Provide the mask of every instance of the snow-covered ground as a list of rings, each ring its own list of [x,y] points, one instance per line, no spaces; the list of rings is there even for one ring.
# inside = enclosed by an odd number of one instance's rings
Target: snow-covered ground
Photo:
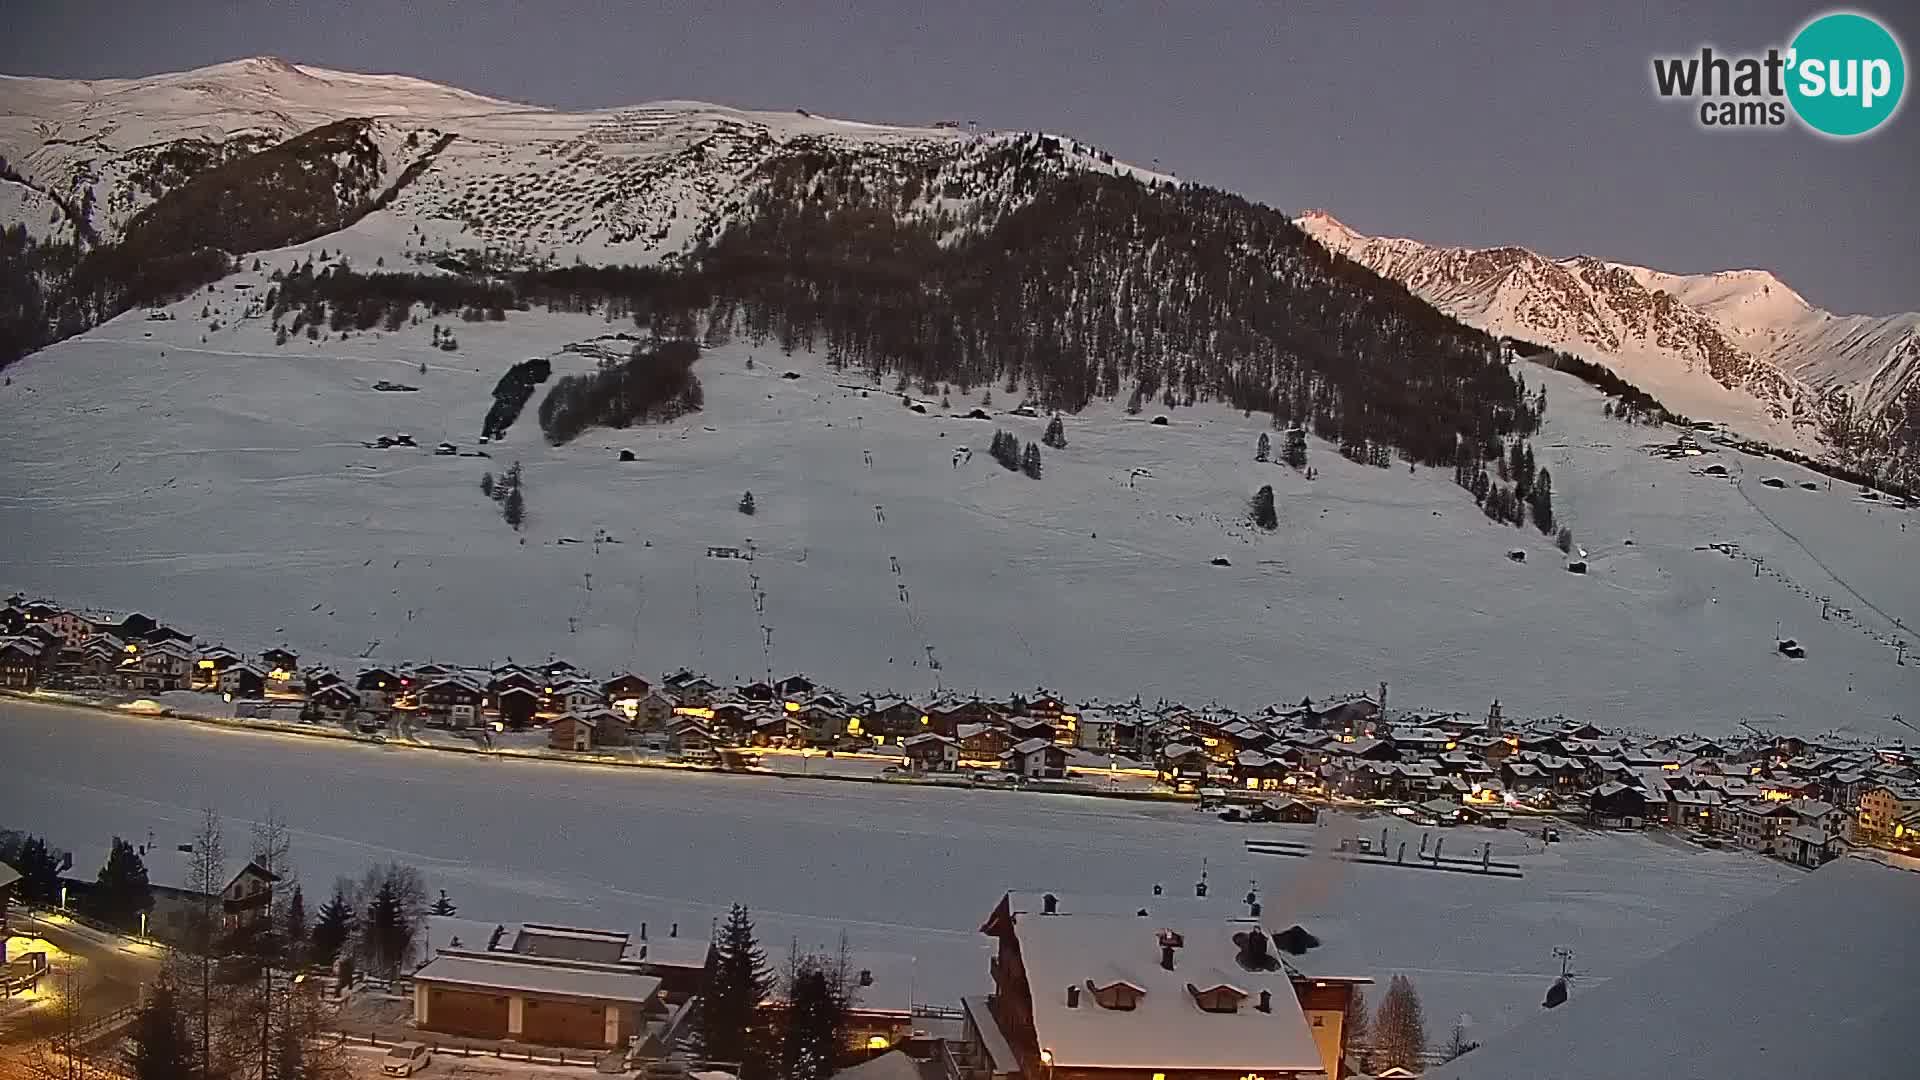
[[[1247,837],[1307,839],[1329,845],[1337,834],[1378,835],[1382,820],[1337,818],[1324,827],[1232,826],[1189,807],[982,790],[955,790],[573,767],[530,761],[394,750],[0,700],[0,752],[12,774],[33,779],[0,787],[0,826],[27,829],[80,852],[104,851],[113,834],[174,844],[188,839],[202,807],[225,815],[230,849],[244,849],[248,823],[272,810],[289,822],[310,908],[338,874],[358,873],[371,860],[397,859],[420,867],[432,889],[446,888],[464,917],[634,928],[642,921],[700,933],[734,900],[750,905],[775,954],[791,939],[829,943],[844,927],[854,948],[916,955],[914,997],[939,1004],[987,987],[988,942],[976,929],[1007,888],[1149,898],[1155,883],[1184,896],[1203,872],[1228,908],[1256,883],[1269,925],[1304,924],[1356,972],[1383,980],[1398,970],[1415,978],[1436,1031],[1465,1011],[1481,1035],[1534,1012],[1558,968],[1552,948],[1572,947],[1577,970],[1598,981],[1680,940],[1798,876],[1790,867],[1733,852],[1706,852],[1651,836],[1575,834],[1548,849],[1516,832],[1459,828],[1446,833],[1446,851],[1461,854],[1485,841],[1526,868],[1516,880],[1246,854]]]
[[[959,418],[981,395],[912,413],[892,390],[807,357],[731,344],[699,361],[707,409],[674,426],[591,432],[563,449],[540,441],[532,405],[490,459],[433,455],[443,438],[471,451],[495,381],[516,360],[549,355],[561,375],[594,363],[565,346],[633,328],[592,316],[516,313],[503,323],[448,322],[459,350],[431,348],[428,326],[275,347],[266,320],[243,316],[265,273],[240,275],[174,306],[170,323],[132,313],[17,364],[0,394],[0,584],[80,604],[137,608],[242,648],[287,642],[312,660],[540,660],[556,652],[597,671],[699,668],[721,678],[803,670],[850,691],[1053,688],[1072,697],[1162,697],[1247,706],[1391,683],[1393,703],[1483,711],[1497,697],[1509,716],[1564,712],[1608,726],[1724,732],[1744,719],[1784,729],[1902,738],[1920,692],[1920,665],[1897,666],[1889,641],[1920,621],[1920,521],[1792,466],[1723,452],[1678,462],[1644,452],[1675,433],[1605,420],[1597,394],[1547,370],[1524,371],[1550,392],[1548,424],[1534,445],[1592,568],[1579,577],[1538,532],[1491,525],[1442,471],[1354,466],[1315,441],[1316,479],[1253,459],[1263,418],[1210,407],[1173,410],[1165,428],[1103,406],[1067,420],[1068,448],[1048,451],[1039,481],[1001,470],[985,452],[995,426],[1037,440],[1046,419],[1006,415],[1015,397],[995,387],[991,423]],[[525,466],[529,527],[513,534],[478,485],[517,459]],[[1276,487],[1281,528],[1264,536],[1245,525],[1245,498],[1264,482]],[[348,235],[393,244],[405,226],[376,214]],[[362,442],[409,431],[423,449],[369,450]],[[1808,648],[1802,662],[1775,653],[1775,628]],[[708,557],[709,546],[750,547],[754,561]],[[1764,560],[1759,577],[1752,562],[1702,547],[1720,542]],[[374,391],[383,378],[420,387],[416,394]],[[1823,622],[1820,595],[1853,614]],[[1698,474],[1710,461],[1728,464],[1731,480]],[[265,271],[305,253],[267,255]],[[735,509],[751,489],[757,516]]]

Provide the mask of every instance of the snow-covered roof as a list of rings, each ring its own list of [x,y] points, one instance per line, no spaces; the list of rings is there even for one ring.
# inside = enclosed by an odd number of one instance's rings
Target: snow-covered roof
[[[1578,986],[1566,1004],[1535,1017],[1451,1063],[1427,1071],[1426,1080],[1619,1080],[1624,1077],[1739,1077],[1743,1080],[1783,1080],[1807,1076],[1884,1077],[1898,1074],[1914,1015],[1920,1015],[1920,934],[1910,933],[1912,912],[1920,909],[1920,873],[1857,859],[1841,859],[1598,986]]]
[[[507,958],[505,954],[483,956],[443,952],[413,975],[416,981],[644,1004],[654,999],[662,982],[657,978],[600,966],[585,966]]]
[[[1066,918],[1030,914],[1017,919],[1015,927],[1033,1005],[1035,1034],[1041,1046],[1051,1050],[1055,1068],[1103,1068],[1260,1071],[1319,1070],[1323,1064],[1284,966],[1268,972],[1247,971],[1235,959],[1238,950],[1225,923],[1211,922],[1173,926],[1157,918],[1082,915]],[[1104,1009],[1085,988],[1119,981],[1146,989],[1133,1010]],[[1191,988],[1203,990],[1229,985],[1247,993],[1236,1012],[1208,1012],[1200,1007]],[[1182,934],[1172,971],[1161,967],[1158,933],[1167,928]],[[1271,1012],[1255,1008],[1261,990],[1270,992]],[[1068,1006],[1069,986],[1080,988],[1075,1007]]]

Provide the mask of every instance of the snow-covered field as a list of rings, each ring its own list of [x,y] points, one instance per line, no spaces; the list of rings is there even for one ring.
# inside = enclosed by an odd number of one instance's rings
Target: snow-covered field
[[[516,313],[503,323],[448,322],[459,350],[432,349],[427,326],[275,347],[265,319],[244,319],[246,273],[175,306],[171,323],[132,313],[17,364],[0,394],[0,585],[83,604],[139,609],[242,648],[287,642],[308,658],[491,661],[564,655],[595,670],[666,671],[685,664],[723,678],[802,669],[850,691],[1051,688],[1071,696],[1170,698],[1248,706],[1391,683],[1392,703],[1482,711],[1497,697],[1509,716],[1564,712],[1608,726],[1723,732],[1745,719],[1784,729],[1905,737],[1920,693],[1920,665],[1898,666],[1887,642],[1920,619],[1920,521],[1790,466],[1721,452],[1683,462],[1650,457],[1643,448],[1674,433],[1606,421],[1594,393],[1549,371],[1526,370],[1551,398],[1536,454],[1553,471],[1558,508],[1591,554],[1591,573],[1575,576],[1538,532],[1491,525],[1442,471],[1357,467],[1315,441],[1316,479],[1253,459],[1262,418],[1209,407],[1173,410],[1166,428],[1103,406],[1067,420],[1068,448],[1048,451],[1039,481],[1001,470],[985,452],[996,425],[1037,440],[1046,420],[1005,415],[1015,396],[995,387],[992,423],[958,418],[981,394],[923,416],[903,408],[890,382],[863,395],[861,374],[736,343],[699,361],[707,408],[686,424],[589,434],[558,450],[540,441],[532,405],[491,459],[434,456],[442,438],[472,449],[496,379],[515,360],[550,355],[559,374],[593,365],[564,346],[632,328],[592,316]],[[478,485],[517,459],[525,466],[529,527],[513,534]],[[1264,536],[1244,524],[1246,496],[1273,483],[1282,527]],[[390,241],[405,228],[378,215],[309,249]],[[423,449],[368,450],[362,441],[410,431]],[[1809,650],[1797,663],[1774,652],[1776,626]],[[709,546],[749,546],[753,562],[708,557]],[[375,392],[381,378],[419,386],[419,393]],[[1709,461],[1725,461],[1733,480],[1696,474]],[[1820,595],[1853,614],[1822,622]],[[1764,564],[1705,549],[1728,543]],[[735,509],[751,489],[758,515]]]
[[[188,839],[202,807],[225,815],[230,848],[244,849],[248,823],[272,810],[289,822],[310,908],[334,877],[389,858],[411,863],[454,898],[463,917],[505,920],[544,918],[576,925],[703,929],[734,900],[750,904],[773,953],[790,941],[829,943],[844,927],[854,948],[915,955],[915,998],[939,1004],[987,988],[987,941],[976,929],[1006,888],[1137,897],[1149,903],[1153,884],[1186,896],[1202,871],[1228,908],[1255,882],[1270,926],[1305,925],[1356,972],[1383,980],[1397,970],[1415,978],[1436,1032],[1465,1011],[1479,1036],[1533,1013],[1559,967],[1551,949],[1571,946],[1578,971],[1600,980],[1682,939],[1797,876],[1789,867],[1732,852],[1704,852],[1650,836],[1576,834],[1549,849],[1514,831],[1459,829],[1446,833],[1446,851],[1463,853],[1486,840],[1526,868],[1522,881],[1246,854],[1245,838],[1377,835],[1382,823],[1341,818],[1324,827],[1232,826],[1187,807],[1044,795],[603,769],[377,748],[0,700],[0,755],[19,782],[0,786],[0,827],[25,828],[90,858],[116,835],[171,844]]]

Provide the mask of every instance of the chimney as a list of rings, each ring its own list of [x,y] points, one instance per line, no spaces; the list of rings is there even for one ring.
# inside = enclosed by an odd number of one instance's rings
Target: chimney
[[[1067,987],[1067,995],[1066,999],[1067,1007],[1071,1009],[1077,1009],[1079,1005],[1080,993],[1080,987],[1076,985],[1071,985]]]
[[[1264,989],[1260,991],[1257,1009],[1264,1013],[1270,1013],[1272,1010],[1272,995],[1270,990]]]
[[[1048,915],[1055,915],[1058,913],[1057,908],[1058,900],[1054,894],[1048,893],[1043,896],[1043,914]]]
[[[1257,919],[1262,915],[1262,906],[1257,900],[1250,905],[1250,917]]]
[[[1175,967],[1175,947],[1170,944],[1162,944],[1160,966],[1167,971],[1173,971]]]
[[[670,938],[677,938],[678,922],[673,922],[670,927]]]
[[[869,987],[873,985],[874,981],[874,977],[871,969],[861,969],[858,976],[858,982],[861,987]]]
[[[1163,885],[1156,883],[1153,887],[1153,895],[1158,896],[1163,895]]]
[[[640,940],[644,942],[648,939],[648,932],[647,923],[644,921],[640,924],[639,935]]]

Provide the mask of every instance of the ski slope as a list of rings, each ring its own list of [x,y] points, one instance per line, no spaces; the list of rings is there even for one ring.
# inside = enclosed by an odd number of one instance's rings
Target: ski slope
[[[1710,852],[1651,835],[1577,833],[1549,848],[1513,830],[1447,829],[1444,850],[1455,854],[1491,841],[1495,857],[1517,860],[1527,876],[1516,880],[1248,854],[1245,839],[1283,837],[1333,847],[1338,836],[1379,836],[1382,820],[1332,816],[1327,826],[1232,826],[1184,805],[1130,803],[1072,796],[608,769],[373,747],[0,700],[0,753],[31,768],[35,783],[0,787],[0,825],[43,834],[91,873],[113,835],[171,845],[190,838],[204,808],[223,815],[229,851],[245,851],[250,824],[272,812],[286,822],[310,911],[338,878],[390,859],[419,867],[430,890],[447,889],[463,917],[637,930],[643,920],[657,936],[676,920],[686,935],[700,934],[735,901],[749,905],[776,965],[791,940],[830,946],[844,929],[854,949],[913,955],[914,1000],[952,1007],[959,996],[988,990],[989,941],[977,929],[1006,889],[1105,895],[1151,905],[1154,885],[1185,898],[1204,870],[1222,913],[1239,914],[1248,887],[1259,890],[1269,930],[1300,922],[1324,942],[1314,961],[1375,980],[1374,1002],[1395,971],[1417,982],[1435,1040],[1464,1012],[1476,1039],[1533,1014],[1560,967],[1552,948],[1575,949],[1575,995],[1800,877],[1800,870],[1740,852]],[[1421,829],[1397,835],[1417,852]]]
[[[1791,466],[1721,452],[1681,462],[1648,456],[1644,448],[1675,433],[1604,420],[1599,397],[1550,371],[1526,372],[1551,398],[1535,454],[1554,474],[1558,508],[1591,556],[1591,574],[1576,576],[1538,532],[1491,525],[1442,471],[1360,467],[1313,443],[1315,478],[1253,458],[1262,419],[1208,406],[1173,410],[1165,428],[1103,406],[1067,420],[1068,448],[1046,451],[1041,480],[1003,471],[985,452],[996,425],[1035,441],[1047,421],[1005,414],[1014,397],[995,387],[991,423],[958,418],[980,395],[913,413],[895,391],[807,356],[729,344],[699,361],[706,411],[673,426],[590,433],[561,449],[538,438],[535,401],[490,459],[434,456],[441,439],[472,450],[497,377],[518,359],[551,356],[557,375],[593,367],[580,345],[626,353],[631,325],[536,310],[498,323],[446,322],[459,350],[433,349],[428,326],[275,347],[265,319],[245,315],[272,268],[306,256],[297,249],[174,306],[172,322],[131,313],[17,364],[0,394],[0,585],[80,604],[139,608],[240,648],[287,642],[309,659],[528,661],[559,653],[594,670],[698,668],[722,679],[803,670],[851,692],[1054,689],[1072,697],[1159,697],[1247,706],[1391,684],[1394,703],[1483,711],[1497,697],[1509,716],[1568,713],[1611,727],[1719,732],[1744,719],[1784,729],[1901,737],[1920,697],[1920,665],[1897,666],[1889,641],[1920,621],[1920,525]],[[530,522],[515,535],[478,484],[522,461]],[[1261,483],[1275,485],[1282,525],[1268,536],[1245,524],[1245,499]],[[1799,663],[1775,654],[1775,624],[1809,650]],[[361,444],[403,430],[423,449],[374,450]],[[708,557],[709,546],[749,547],[754,561]],[[1729,465],[1733,480],[1694,474],[1713,459]],[[420,387],[414,394],[373,391],[382,378]],[[1853,615],[1822,621],[1820,595]],[[1754,563],[1700,547],[1718,543],[1765,561]],[[751,489],[758,515],[735,509]],[[371,237],[385,214],[353,230]]]

